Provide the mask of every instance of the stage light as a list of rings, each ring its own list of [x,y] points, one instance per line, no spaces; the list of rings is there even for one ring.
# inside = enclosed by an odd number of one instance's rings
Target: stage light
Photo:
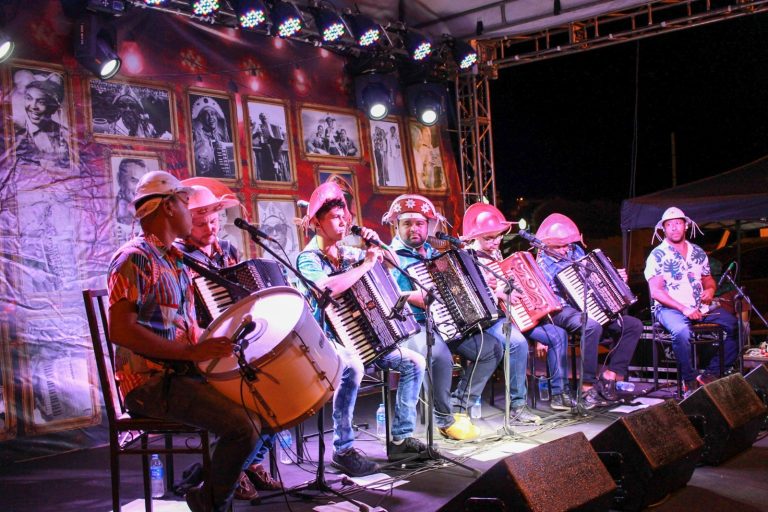
[[[428,126],[432,126],[438,122],[442,113],[443,93],[443,89],[439,84],[431,83],[422,83],[409,86],[406,91],[407,100],[410,113],[417,118],[420,123]]]
[[[415,32],[408,32],[405,37],[405,42],[406,48],[410,56],[416,61],[421,61],[427,58],[432,52],[432,42],[425,36]]]
[[[84,67],[100,78],[105,80],[114,76],[120,69],[121,61],[116,51],[116,34],[114,28],[107,24],[101,24],[94,14],[80,19],[75,26],[74,54],[77,61]]]
[[[262,0],[230,0],[233,6],[240,27],[244,29],[255,29],[265,24],[267,17],[267,8]]]
[[[271,12],[272,21],[277,28],[279,37],[287,38],[301,31],[303,27],[302,15],[298,8],[292,3],[287,1],[277,0],[273,5]]]
[[[193,14],[199,16],[208,16],[217,12],[220,8],[220,2],[217,0],[193,0],[190,2],[193,12]]]
[[[146,5],[153,6],[158,6],[163,4],[166,3],[167,0],[144,0],[144,2]]]
[[[356,41],[360,46],[368,47],[380,39],[382,30],[380,25],[369,18],[361,14],[352,14],[347,16],[351,31]]]
[[[355,96],[357,107],[365,112],[368,117],[373,120],[380,120],[385,118],[394,106],[394,92],[397,87],[397,81],[394,75],[389,75],[374,73],[356,76],[354,80],[355,92]]]
[[[465,42],[458,40],[454,41],[452,51],[454,59],[459,67],[459,68],[463,70],[471,68],[477,61],[478,57],[477,53],[473,47]]]
[[[0,30],[0,63],[1,63],[8,59],[13,53],[15,46],[13,41],[8,34]]]
[[[315,18],[318,30],[325,42],[332,42],[337,40],[344,36],[346,29],[341,17],[336,13],[329,9],[319,9],[315,14]]]

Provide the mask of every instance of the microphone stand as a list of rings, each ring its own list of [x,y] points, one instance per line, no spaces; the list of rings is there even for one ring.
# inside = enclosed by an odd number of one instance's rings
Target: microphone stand
[[[738,341],[739,345],[738,356],[739,372],[744,374],[743,361],[744,336],[741,317],[743,309],[743,300],[758,317],[768,329],[768,322],[758,309],[753,304],[750,298],[728,273],[726,273],[725,276],[729,283],[734,287],[737,292],[735,298],[735,308],[737,315]]]

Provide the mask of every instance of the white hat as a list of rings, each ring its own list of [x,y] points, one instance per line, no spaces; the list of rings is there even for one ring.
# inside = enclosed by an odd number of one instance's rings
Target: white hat
[[[220,119],[225,119],[224,113],[217,101],[211,97],[203,96],[196,100],[192,106],[191,111],[191,115],[192,119],[196,119],[204,108],[211,108],[216,112]]]
[[[139,202],[145,199],[153,197],[160,198],[178,193],[183,193],[192,194],[192,188],[184,186],[176,177],[165,171],[151,171],[141,177],[136,189],[136,195],[131,203],[134,207]],[[156,209],[159,204],[159,201],[148,200],[136,210],[136,218],[142,218]]]
[[[685,214],[680,208],[672,206],[666,209],[660,219],[655,226],[652,241],[658,237],[659,241],[662,241],[662,237],[658,233],[659,229],[663,231],[663,226],[666,221],[674,219],[684,219],[686,223],[686,227],[690,229],[690,234],[691,238],[695,237],[697,229],[700,234],[703,234],[701,230],[695,222],[687,216]]]
[[[196,216],[203,216],[211,214],[227,208],[238,206],[240,203],[232,194],[227,194],[219,198],[215,196],[213,192],[208,188],[200,185],[193,185],[188,206],[191,213]]]

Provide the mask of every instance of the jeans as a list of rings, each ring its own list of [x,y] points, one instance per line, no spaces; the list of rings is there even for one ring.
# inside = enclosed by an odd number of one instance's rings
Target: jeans
[[[738,337],[736,318],[730,313],[721,308],[717,308],[711,311],[699,321],[692,321],[681,312],[677,310],[664,307],[660,307],[656,312],[656,318],[670,333],[673,337],[673,348],[677,361],[680,366],[682,380],[688,382],[696,378],[696,372],[692,365],[691,359],[690,326],[697,323],[714,323],[722,327],[725,331],[724,348],[725,366],[730,366],[734,364],[738,353]],[[706,371],[713,374],[719,373],[719,353],[716,352],[709,362]]]
[[[399,371],[400,377],[396,396],[395,411],[392,427],[392,440],[400,440],[411,436],[415,427],[416,415],[416,406],[420,389],[423,381],[425,366],[424,358],[417,353],[401,346],[378,359],[375,363],[380,369],[389,369]],[[337,454],[352,447],[355,439],[353,429],[353,415],[358,392],[364,373],[364,368],[361,358],[353,351],[340,346],[338,351],[344,366],[341,381],[333,396],[334,450]]]
[[[267,433],[265,427],[265,432],[260,436],[256,446],[244,463],[242,469],[245,470],[253,464],[261,464],[266,457],[270,449],[271,449],[275,446],[276,434],[272,433]]]
[[[502,343],[504,338],[500,328],[504,320],[499,320],[486,331],[477,333],[462,342],[456,349],[457,353],[474,362],[470,371],[464,373],[460,379],[456,389],[452,395],[452,402],[454,410],[464,414],[480,397],[487,382],[504,356]],[[514,328],[512,335],[512,343],[513,349],[519,342],[525,345],[523,360],[523,375],[525,375],[525,361],[527,361],[527,343],[520,333]]]
[[[259,418],[223,395],[200,377],[172,375],[166,389],[163,374],[157,374],[146,383],[131,391],[125,398],[126,408],[131,412],[154,418],[171,420],[208,430],[219,437],[212,455],[210,481],[206,483],[212,492],[214,503],[219,507],[226,505],[231,499],[245,460],[256,448],[260,436],[261,426]]]
[[[551,391],[553,396],[559,395],[568,392],[566,385],[567,379],[567,357],[568,335],[564,329],[550,323],[538,325],[524,335],[529,339],[542,344],[548,347],[547,354],[547,365],[549,370]],[[525,390],[521,395],[519,390],[518,395],[512,396],[511,393],[511,398],[519,400],[525,398]],[[513,377],[519,386],[525,383],[525,378]]]
[[[435,424],[440,428],[446,429],[455,422],[451,410],[451,390],[453,367],[453,360],[450,350],[440,334],[434,328],[434,345],[432,349],[432,361],[431,368],[424,380],[426,393],[430,393],[431,388],[434,383],[434,412]],[[407,339],[402,345],[420,354],[426,358],[427,350],[425,325],[420,322],[421,331]]]

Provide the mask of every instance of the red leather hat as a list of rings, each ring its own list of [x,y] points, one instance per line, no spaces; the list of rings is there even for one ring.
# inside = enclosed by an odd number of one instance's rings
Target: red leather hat
[[[581,242],[583,245],[583,238],[576,224],[568,217],[559,213],[553,213],[545,218],[534,236],[546,244],[551,245],[564,245],[575,242]]]
[[[495,206],[484,203],[475,203],[466,210],[463,220],[462,229],[463,234],[461,240],[471,240],[486,235],[497,234],[508,231],[513,223],[506,220],[503,215]]]

